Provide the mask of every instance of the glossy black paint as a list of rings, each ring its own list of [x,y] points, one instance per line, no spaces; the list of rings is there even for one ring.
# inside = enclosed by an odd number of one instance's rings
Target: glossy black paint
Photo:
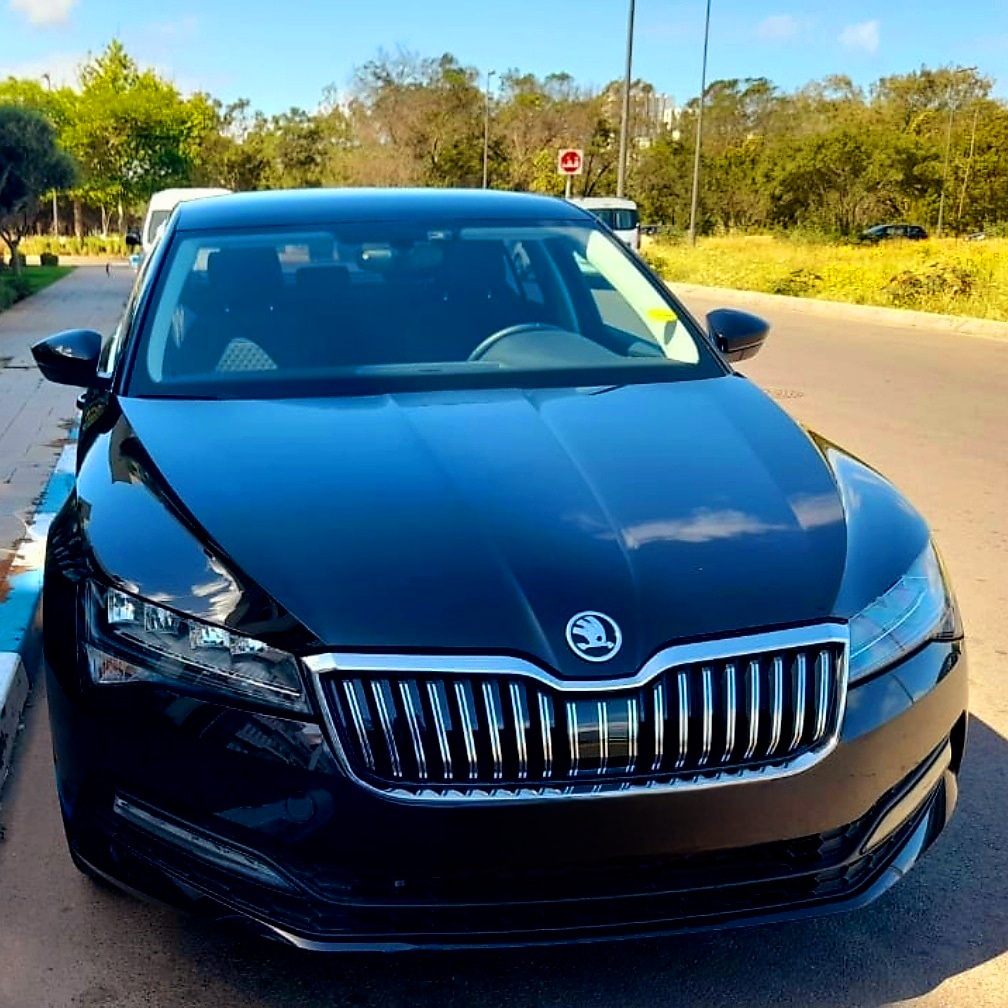
[[[769,324],[761,318],[753,314],[735,309],[716,309],[707,314],[708,327],[718,348],[729,362],[739,362],[753,357],[762,347],[769,333]]]
[[[960,642],[935,642],[850,690],[837,750],[796,776],[693,791],[447,807],[403,803],[366,791],[340,771],[317,710],[299,720],[251,705],[229,706],[213,693],[152,686],[96,687],[87,679],[79,634],[83,590],[90,577],[302,655],[335,649],[512,654],[570,680],[600,676],[566,646],[562,630],[573,612],[598,608],[621,623],[624,644],[604,675],[629,676],[655,651],[673,642],[850,618],[894,584],[929,541],[926,523],[884,477],[828,441],[801,429],[760,390],[735,373],[697,381],[610,387],[432,392],[272,401],[170,401],[125,397],[117,371],[112,387],[86,396],[77,489],[51,527],[44,585],[44,642],[60,801],[73,854],[80,864],[141,892],[254,922],[258,929],[305,947],[501,944],[623,936],[795,916],[864,903],[889,887],[932,842],[951,814],[965,738],[967,664]],[[723,853],[743,876],[766,845],[831,844],[842,833],[851,866],[870,828],[895,805],[947,741],[951,757],[939,783],[854,888],[770,908],[759,901],[726,910],[723,869],[696,868]],[[556,200],[496,194],[351,194],[229,196],[182,206],[174,219],[177,229],[342,220],[391,213],[544,218],[582,213]],[[112,812],[118,795],[259,857],[289,879],[291,893],[250,887],[180,851],[129,832]],[[149,263],[127,311],[127,330],[141,323],[160,259]],[[687,896],[654,881],[668,872],[691,875]],[[757,335],[757,322],[720,317],[721,327]],[[566,886],[559,902],[541,895]]]
[[[521,654],[574,678],[594,671],[567,648],[562,634],[569,615],[589,607],[608,612],[623,627],[624,649],[605,671],[614,676],[632,674],[651,653],[673,641],[851,616],[895,581],[926,544],[927,528],[897,493],[868,468],[810,438],[748,380],[735,376],[708,381],[599,390],[493,391],[271,402],[121,400],[122,419],[97,440],[81,466],[78,490],[87,539],[103,575],[204,619],[225,612],[234,626],[252,632],[231,582],[240,575],[257,586],[322,645],[340,648],[483,650]],[[874,520],[879,531],[853,553],[846,540]],[[841,477],[853,486],[846,518]],[[146,545],[164,536],[166,547],[155,552]],[[137,476],[140,445],[147,460]]]
[[[73,329],[57,333],[33,345],[31,351],[34,359],[42,374],[50,381],[60,384],[89,388],[95,386],[98,362],[102,345],[102,335],[92,330],[82,329]]]

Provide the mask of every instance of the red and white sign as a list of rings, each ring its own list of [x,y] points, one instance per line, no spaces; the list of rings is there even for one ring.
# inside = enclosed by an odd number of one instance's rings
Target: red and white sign
[[[584,161],[583,151],[576,149],[563,149],[559,151],[557,164],[558,174],[565,176],[579,176],[583,173]]]

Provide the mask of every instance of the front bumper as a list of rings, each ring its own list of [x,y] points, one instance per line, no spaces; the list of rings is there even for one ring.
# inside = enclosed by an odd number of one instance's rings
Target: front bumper
[[[130,695],[76,691],[59,669],[50,669],[49,693],[60,796],[74,856],[94,871],[141,893],[242,921],[266,935],[308,948],[516,945],[625,937],[787,919],[864,905],[885,891],[911,867],[947,823],[955,804],[966,726],[966,660],[960,646],[935,642],[886,673],[851,690],[839,745],[822,763],[795,777],[679,793],[603,795],[587,800],[463,807],[427,807],[401,803],[368,792],[340,773],[316,727],[227,709],[157,689],[129,690]]]

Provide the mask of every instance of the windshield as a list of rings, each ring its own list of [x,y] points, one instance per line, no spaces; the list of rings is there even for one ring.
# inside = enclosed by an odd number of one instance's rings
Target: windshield
[[[703,377],[724,373],[722,366],[682,321],[665,291],[601,229],[580,223],[488,224],[432,221],[427,223],[368,222],[309,229],[179,235],[172,241],[136,351],[128,392],[138,395],[265,396],[338,393],[389,388],[541,384],[561,385]]]
[[[639,220],[638,210],[633,209],[598,208],[590,211],[611,230],[618,231],[632,231],[638,226]]]

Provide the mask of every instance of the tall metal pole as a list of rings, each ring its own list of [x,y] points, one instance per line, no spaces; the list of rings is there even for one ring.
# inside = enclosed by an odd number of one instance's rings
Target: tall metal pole
[[[57,192],[53,189],[52,196],[52,233],[55,238],[59,233],[58,220],[58,209]],[[46,82],[48,92],[52,92],[52,84],[50,74],[44,73],[42,77]]]
[[[957,215],[957,226],[961,226],[961,220],[963,212],[969,177],[975,152],[975,143],[979,112],[979,107],[975,107],[971,136],[970,147],[968,159],[965,168]]]
[[[951,144],[954,109],[952,101],[952,90],[950,86],[948,94],[949,116],[947,130],[946,148],[938,215],[936,234],[937,238],[942,236],[946,187],[950,163]]]
[[[482,177],[482,188],[487,190],[488,186],[489,152],[489,129],[490,107],[490,83],[491,79],[497,72],[489,70],[486,76],[486,81],[484,125],[483,152]]]
[[[696,223],[698,204],[703,115],[705,100],[707,65],[711,4],[711,0],[707,0],[706,7],[701,82],[697,118],[693,172],[689,234],[690,245],[696,245]]]
[[[632,83],[632,64],[635,9],[635,0],[630,0],[629,6],[624,84],[617,176],[617,197],[623,197],[625,193],[628,147],[630,111],[630,95]]]

